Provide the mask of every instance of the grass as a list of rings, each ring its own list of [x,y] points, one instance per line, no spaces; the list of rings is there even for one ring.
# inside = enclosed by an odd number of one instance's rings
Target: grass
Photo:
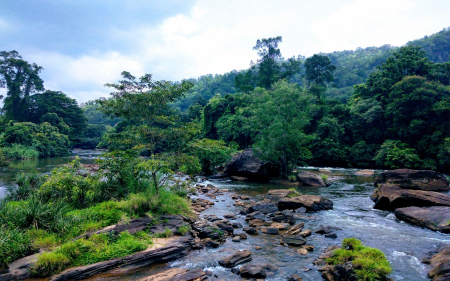
[[[18,144],[13,144],[12,146],[8,147],[2,147],[2,150],[7,158],[13,160],[21,160],[34,159],[39,158],[40,153],[32,147],[28,147]]]
[[[185,224],[185,225],[182,226],[178,228],[177,233],[182,234],[180,235],[184,235],[190,231],[191,229],[190,225]]]
[[[296,197],[302,195],[294,188],[290,188],[289,190],[293,191],[294,193],[289,194],[288,196],[289,198]]]
[[[74,241],[70,241],[63,244],[58,248],[52,252],[45,252],[38,256],[36,263],[31,270],[32,276],[39,277],[46,277],[56,274],[69,267],[87,265],[95,263],[125,256],[147,249],[150,244],[152,244],[152,239],[150,235],[144,232],[139,232],[134,235],[132,235],[127,232],[123,232],[117,236],[105,234],[95,234],[88,239],[81,239]]]
[[[295,182],[296,180],[296,176],[294,175],[290,175],[289,174],[288,179],[290,182]]]
[[[165,232],[155,234],[154,237],[159,238],[168,238],[172,236],[173,234],[173,232],[169,229],[167,228],[163,231]]]
[[[363,245],[360,240],[353,238],[345,238],[342,243],[342,248],[334,251],[333,256],[326,260],[328,264],[337,265],[342,265],[349,261],[352,262],[358,280],[365,281],[380,281],[387,280],[386,276],[392,272],[391,267],[383,252],[378,249],[368,247]]]
[[[8,266],[7,264],[20,258],[33,253],[32,243],[30,235],[25,231],[20,230],[15,228],[6,228],[0,227],[0,268]]]
[[[328,175],[320,175],[321,179],[326,182],[327,180],[328,182],[328,177],[329,179]]]

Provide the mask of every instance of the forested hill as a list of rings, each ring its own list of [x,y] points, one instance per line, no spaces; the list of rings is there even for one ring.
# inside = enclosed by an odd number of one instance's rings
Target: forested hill
[[[334,74],[334,81],[331,88],[328,89],[326,96],[344,101],[353,93],[353,86],[362,83],[368,78],[369,74],[376,70],[376,66],[385,61],[398,48],[390,45],[385,45],[380,47],[359,48],[355,50],[338,51],[331,53],[321,54],[328,56],[332,62],[336,67]],[[196,84],[187,97],[177,102],[175,105],[185,112],[192,104],[198,103],[203,106],[216,94],[233,94],[237,91],[234,85],[234,79],[238,75],[239,71],[234,70],[229,73],[203,76],[197,79],[189,79]],[[421,47],[432,61],[440,63],[450,60],[450,28],[446,28],[441,31],[430,36],[426,36],[420,39],[408,42],[407,45],[417,46]],[[300,72],[291,78],[291,82],[295,82],[300,85],[303,85],[302,76],[304,69],[302,66]]]

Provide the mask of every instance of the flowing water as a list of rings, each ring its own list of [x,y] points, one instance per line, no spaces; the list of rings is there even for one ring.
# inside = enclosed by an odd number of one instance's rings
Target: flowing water
[[[305,280],[322,280],[320,273],[312,263],[327,246],[339,245],[344,237],[356,237],[368,246],[378,248],[385,253],[393,268],[393,273],[389,276],[395,280],[416,281],[427,280],[428,266],[421,263],[421,259],[431,250],[441,243],[450,244],[450,235],[435,232],[400,221],[391,212],[372,209],[373,203],[369,198],[373,191],[374,176],[356,176],[354,169],[336,169],[328,168],[331,172],[330,176],[337,176],[341,178],[328,187],[321,188],[305,187],[298,188],[299,193],[321,195],[333,200],[335,209],[306,214],[306,219],[297,220],[305,222],[305,228],[314,230],[321,225],[339,227],[343,229],[336,232],[338,239],[332,239],[316,234],[307,238],[307,244],[315,246],[314,252],[304,256],[297,253],[295,247],[285,247],[281,245],[279,236],[273,236],[260,233],[256,236],[248,235],[248,239],[236,243],[231,241],[231,237],[217,249],[208,248],[192,251],[184,258],[166,264],[154,266],[123,275],[119,274],[105,274],[91,278],[90,280],[135,280],[161,271],[170,267],[199,268],[212,271],[215,276],[212,280],[241,280],[239,276],[232,274],[230,269],[226,269],[218,265],[218,261],[237,250],[251,250],[254,263],[272,263],[280,267],[273,276],[269,276],[266,280],[284,280],[292,274],[297,274]],[[20,171],[33,171],[47,173],[56,166],[67,163],[73,159],[74,155],[70,157],[45,159],[18,162],[0,173],[0,179],[3,185],[10,183],[13,176]],[[220,189],[227,189],[240,195],[247,195],[257,199],[262,199],[269,189],[285,189],[286,186],[270,184],[213,180],[209,182]],[[237,214],[242,209],[234,206],[229,193],[218,196],[214,206],[203,212],[201,216],[214,214],[220,217],[229,213]],[[83,163],[92,163],[99,153],[95,151],[76,152]],[[242,215],[236,219],[244,226],[248,226]],[[240,229],[235,229],[235,234],[243,231]],[[263,246],[257,251],[254,246]],[[308,170],[317,171],[318,169],[308,168]]]

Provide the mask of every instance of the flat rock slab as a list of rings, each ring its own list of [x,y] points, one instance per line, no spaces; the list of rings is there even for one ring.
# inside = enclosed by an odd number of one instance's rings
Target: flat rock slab
[[[244,263],[250,262],[252,259],[252,254],[249,250],[245,250],[243,251],[239,251],[230,256],[227,257],[219,261],[220,265],[227,268],[231,268]]]
[[[248,207],[249,208],[245,211],[248,213],[259,212],[263,214],[273,213],[274,212],[278,211],[278,208],[276,204],[272,203],[259,203],[261,204],[256,204],[252,206]]]
[[[268,191],[265,197],[265,199],[267,199],[274,203],[276,203],[282,198],[286,198],[288,197],[296,194],[296,192],[292,190],[286,189],[274,189]]]
[[[301,195],[296,197],[288,198],[282,198],[278,203],[278,207],[280,210],[284,210],[288,209],[293,210],[304,207],[308,212],[313,212],[322,210],[326,210],[333,209],[333,202],[327,198],[321,196],[313,195]]]
[[[193,281],[197,281],[206,280],[207,278],[206,274],[203,270],[199,269],[187,269],[173,268],[175,269],[170,269],[154,275],[139,279],[137,281]]]
[[[428,228],[435,231],[439,231],[445,233],[450,233],[450,207],[433,206],[435,207],[413,207],[399,208],[395,210],[396,217],[402,220],[412,224]]]
[[[280,241],[281,244],[286,244],[296,246],[300,246],[305,245],[307,241],[303,237],[299,236],[290,235],[286,235],[282,237]]]
[[[366,170],[360,170],[356,172],[355,171],[355,175],[367,176],[371,176],[374,175],[374,170],[364,169]]]
[[[446,245],[445,246],[441,248],[439,252],[431,257],[427,262],[428,263],[432,266],[432,269],[429,271],[428,276],[430,278],[434,281],[443,281],[450,280],[450,246]]]
[[[443,174],[434,171],[428,170],[397,169],[397,170],[386,171],[377,176],[374,182],[376,187],[382,184],[389,184],[398,185],[400,188],[405,189],[421,190],[430,191],[446,191],[450,190],[449,182],[448,181]]]
[[[133,269],[150,265],[155,263],[166,262],[183,257],[188,253],[192,241],[192,237],[182,237],[172,241],[168,246],[155,249],[150,249],[124,257],[102,262],[97,263],[85,266],[67,269],[61,273],[54,276],[49,280],[53,281],[80,280],[89,278],[98,274],[122,267],[132,267]]]
[[[419,207],[438,206],[450,206],[450,196],[440,193],[431,191],[415,190],[408,190],[402,189],[396,185],[383,185],[372,193],[371,198],[375,203],[374,208],[384,210],[390,210],[392,211],[398,208],[401,208],[413,206]]]

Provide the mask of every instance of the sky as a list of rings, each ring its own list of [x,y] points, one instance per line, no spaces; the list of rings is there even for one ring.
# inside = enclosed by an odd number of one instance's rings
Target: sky
[[[301,55],[307,57],[320,52],[330,52],[390,44],[396,46],[404,45],[409,41],[430,35],[450,26],[450,0],[276,0],[124,0],[0,0],[0,51],[17,50],[27,62],[36,63],[44,68],[41,74],[46,89],[62,91],[80,103],[109,95],[110,91],[104,84],[118,82],[121,72],[127,70],[137,77],[150,72],[155,79],[177,81],[209,74],[218,74],[248,68],[250,61],[258,58],[252,48],[258,39],[282,36],[284,41],[279,46],[285,58]],[[0,88],[0,94],[5,94],[5,90]]]

